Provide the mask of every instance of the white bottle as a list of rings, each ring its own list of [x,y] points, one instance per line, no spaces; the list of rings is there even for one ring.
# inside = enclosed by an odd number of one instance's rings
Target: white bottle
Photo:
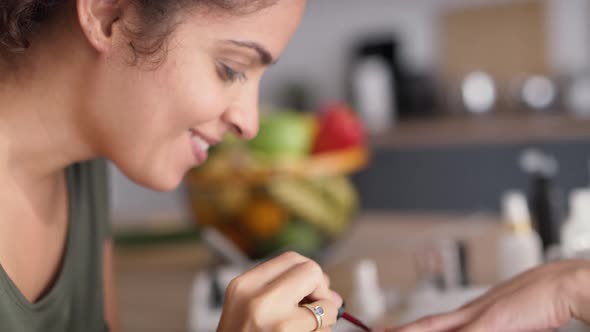
[[[355,78],[353,86],[358,110],[371,134],[380,134],[387,131],[394,125],[396,109],[396,99],[394,87],[394,81],[391,74],[392,70],[385,60],[377,56],[373,56],[367,58],[359,63],[353,74]]]
[[[502,199],[502,207],[504,222],[504,228],[503,233],[500,237],[498,245],[498,276],[500,280],[504,280],[509,279],[521,273],[542,263],[542,245],[540,237],[534,230],[531,225],[531,220],[526,198],[522,192],[516,191],[510,191],[505,193]]]
[[[567,221],[562,227],[562,254],[564,258],[590,258],[590,189],[576,189],[570,195],[570,214]]]
[[[386,310],[386,300],[383,292],[379,285],[377,264],[374,260],[365,259],[357,263],[354,268],[353,275],[353,293],[351,297],[351,303],[349,303],[349,308],[350,312],[354,312],[357,317],[366,323],[371,324],[382,317]]]

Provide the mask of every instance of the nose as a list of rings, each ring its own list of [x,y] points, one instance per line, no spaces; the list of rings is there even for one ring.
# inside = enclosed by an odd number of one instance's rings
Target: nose
[[[258,87],[254,87],[248,91],[244,91],[226,111],[223,115],[222,120],[227,123],[234,133],[240,137],[240,138],[248,140],[254,138],[258,134],[259,124],[259,106]]]

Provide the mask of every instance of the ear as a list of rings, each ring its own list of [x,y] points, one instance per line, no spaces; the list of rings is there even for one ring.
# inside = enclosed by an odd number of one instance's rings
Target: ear
[[[77,0],[77,10],[79,22],[86,37],[89,42],[98,52],[103,53],[108,52],[112,49],[113,43],[113,33],[115,24],[121,23],[120,22],[124,0]]]

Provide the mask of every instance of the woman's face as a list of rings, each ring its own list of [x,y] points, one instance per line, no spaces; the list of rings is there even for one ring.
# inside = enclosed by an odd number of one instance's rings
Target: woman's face
[[[92,69],[91,93],[86,105],[87,112],[84,118],[96,139],[94,143],[103,155],[114,162],[125,175],[139,184],[161,191],[171,190],[178,186],[186,172],[206,160],[208,147],[217,144],[228,130],[234,130],[244,139],[254,138],[258,130],[258,92],[260,79],[267,66],[278,58],[298,25],[304,9],[305,0],[280,0],[274,5],[248,15],[207,17],[197,10],[193,13],[186,13],[185,18],[169,39],[169,50],[162,63],[154,69],[127,65],[117,56],[98,57],[96,66]]]

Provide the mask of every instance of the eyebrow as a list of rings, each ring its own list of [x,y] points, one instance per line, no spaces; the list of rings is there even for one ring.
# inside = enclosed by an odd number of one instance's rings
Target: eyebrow
[[[222,40],[223,43],[229,44],[240,47],[247,48],[251,49],[257,52],[260,58],[260,62],[264,65],[270,65],[276,62],[271,53],[263,46],[258,43],[251,41],[226,40],[225,40]]]

